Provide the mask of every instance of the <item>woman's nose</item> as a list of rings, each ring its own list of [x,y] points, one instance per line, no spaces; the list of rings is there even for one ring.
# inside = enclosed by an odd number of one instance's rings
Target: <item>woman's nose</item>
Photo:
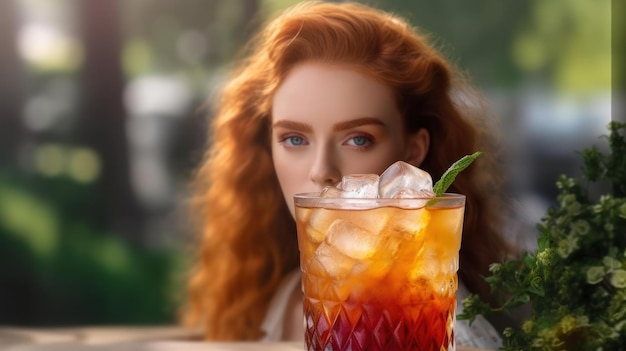
[[[315,183],[322,186],[334,185],[341,180],[341,174],[337,165],[336,158],[333,154],[333,152],[327,148],[323,148],[317,152],[317,153],[309,174],[309,178]]]

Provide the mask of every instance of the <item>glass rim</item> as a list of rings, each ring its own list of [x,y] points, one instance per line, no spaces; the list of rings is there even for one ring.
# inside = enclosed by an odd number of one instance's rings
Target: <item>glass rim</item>
[[[445,207],[456,204],[461,205],[465,205],[466,195],[455,193],[445,193],[439,196],[416,198],[354,198],[332,197],[319,197],[320,192],[297,193],[293,197],[296,206],[307,207],[328,207],[340,209],[370,209],[384,207],[421,208],[426,206]]]

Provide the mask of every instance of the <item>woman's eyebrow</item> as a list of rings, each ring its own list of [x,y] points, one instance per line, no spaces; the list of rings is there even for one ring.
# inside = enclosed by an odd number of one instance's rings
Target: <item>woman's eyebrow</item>
[[[375,125],[386,126],[381,120],[371,117],[364,117],[338,123],[333,126],[333,131],[340,131],[349,129],[360,126],[373,124]],[[273,123],[272,127],[273,129],[278,127],[288,129],[304,132],[312,132],[313,128],[308,124],[305,123],[287,120],[280,120]]]
[[[282,127],[282,128],[294,130],[302,132],[311,132],[313,131],[312,127],[308,124],[287,120],[280,120],[273,123],[272,128]]]
[[[386,125],[380,120],[376,118],[370,117],[364,117],[347,121],[338,123],[334,125],[333,130],[336,131],[340,131],[345,130],[364,125],[374,124],[382,126]]]

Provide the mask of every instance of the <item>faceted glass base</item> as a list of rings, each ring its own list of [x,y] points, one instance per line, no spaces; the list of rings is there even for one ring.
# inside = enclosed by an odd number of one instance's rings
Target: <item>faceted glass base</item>
[[[332,350],[337,351],[350,350],[354,351],[363,350],[390,350],[455,351],[453,326],[455,321],[455,305],[451,304],[448,309],[442,310],[427,302],[405,306],[381,306],[374,303],[366,304],[353,304],[346,302],[342,303],[323,301],[307,297],[304,302],[305,339],[307,350],[311,351]]]

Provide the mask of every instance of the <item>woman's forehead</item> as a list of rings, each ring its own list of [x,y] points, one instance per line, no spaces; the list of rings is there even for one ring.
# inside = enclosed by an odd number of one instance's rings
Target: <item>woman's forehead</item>
[[[306,63],[297,66],[292,70],[275,92],[272,102],[272,119],[309,120],[320,114],[335,116],[334,120],[340,121],[346,119],[370,117],[376,118],[399,114],[392,90],[387,86],[348,66],[317,63]]]

